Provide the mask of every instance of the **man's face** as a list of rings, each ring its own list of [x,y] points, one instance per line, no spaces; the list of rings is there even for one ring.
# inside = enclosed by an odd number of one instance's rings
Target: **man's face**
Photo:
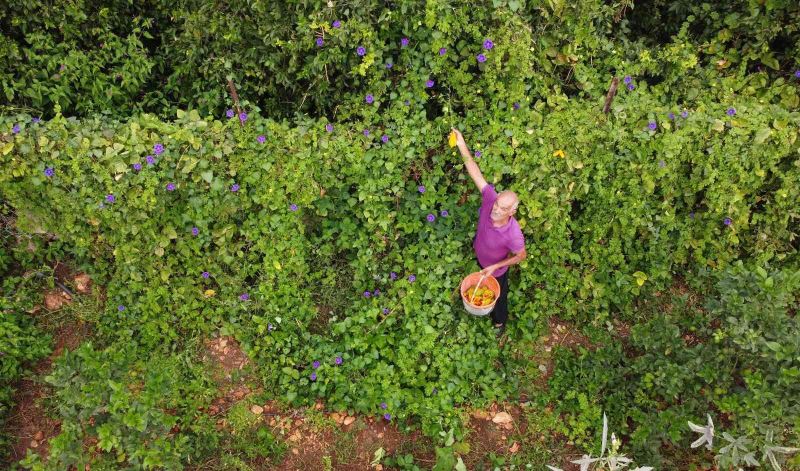
[[[492,221],[500,221],[512,215],[514,203],[512,199],[498,198],[494,203],[492,207],[491,216]]]

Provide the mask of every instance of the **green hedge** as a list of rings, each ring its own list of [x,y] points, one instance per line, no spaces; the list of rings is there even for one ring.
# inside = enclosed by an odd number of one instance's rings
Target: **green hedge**
[[[94,264],[94,276],[108,287],[108,306],[97,327],[103,338],[137,344],[147,349],[180,349],[183,339],[225,327],[238,336],[263,369],[266,386],[296,404],[324,397],[335,407],[382,415],[379,403],[386,402],[394,418],[420,417],[428,434],[460,423],[452,405],[504,398],[516,387],[494,364],[501,356],[487,323],[466,316],[453,292],[462,276],[475,268],[470,243],[479,199],[454,151],[445,146],[450,123],[464,128],[468,141],[484,155],[478,160],[489,182],[518,191],[522,202],[518,217],[526,235],[529,257],[512,277],[512,324],[533,333],[539,316],[552,314],[599,323],[615,310],[627,316],[641,290],[664,289],[676,274],[699,268],[719,269],[740,258],[796,268],[798,251],[793,236],[798,205],[797,114],[745,95],[710,94],[687,107],[660,105],[644,84],[619,96],[609,117],[599,112],[599,102],[571,101],[555,108],[525,100],[519,109],[498,107],[456,120],[444,104],[439,118],[429,118],[424,85],[375,93],[377,103],[357,105],[360,119],[333,123],[329,133],[325,121],[274,122],[251,115],[243,125],[183,112],[171,123],[146,114],[123,122],[97,118],[76,120],[59,116],[48,122],[31,123],[25,116],[3,118],[1,196],[72,247],[75,257]],[[320,312],[323,301],[339,306],[331,315]],[[382,294],[365,298],[361,293],[377,289]]]

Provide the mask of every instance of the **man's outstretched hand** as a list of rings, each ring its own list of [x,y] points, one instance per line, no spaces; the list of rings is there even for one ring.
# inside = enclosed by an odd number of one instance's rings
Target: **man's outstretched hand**
[[[457,145],[459,149],[466,149],[466,144],[464,139],[463,136],[460,131],[455,128],[451,128],[451,132],[453,132],[456,136],[456,145]]]

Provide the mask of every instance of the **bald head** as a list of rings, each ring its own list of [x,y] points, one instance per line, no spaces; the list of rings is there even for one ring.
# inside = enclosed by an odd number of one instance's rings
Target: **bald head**
[[[499,193],[497,200],[502,207],[511,207],[515,211],[519,203],[518,197],[514,191],[506,190]]]

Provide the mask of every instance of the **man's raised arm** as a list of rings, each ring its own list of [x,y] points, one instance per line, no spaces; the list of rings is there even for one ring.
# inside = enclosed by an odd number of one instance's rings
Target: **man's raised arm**
[[[470,176],[478,188],[479,192],[482,192],[487,183],[480,170],[477,164],[472,157],[471,153],[468,148],[462,135],[457,129],[452,128],[452,132],[456,134],[457,139],[456,143],[464,160],[466,168]]]

